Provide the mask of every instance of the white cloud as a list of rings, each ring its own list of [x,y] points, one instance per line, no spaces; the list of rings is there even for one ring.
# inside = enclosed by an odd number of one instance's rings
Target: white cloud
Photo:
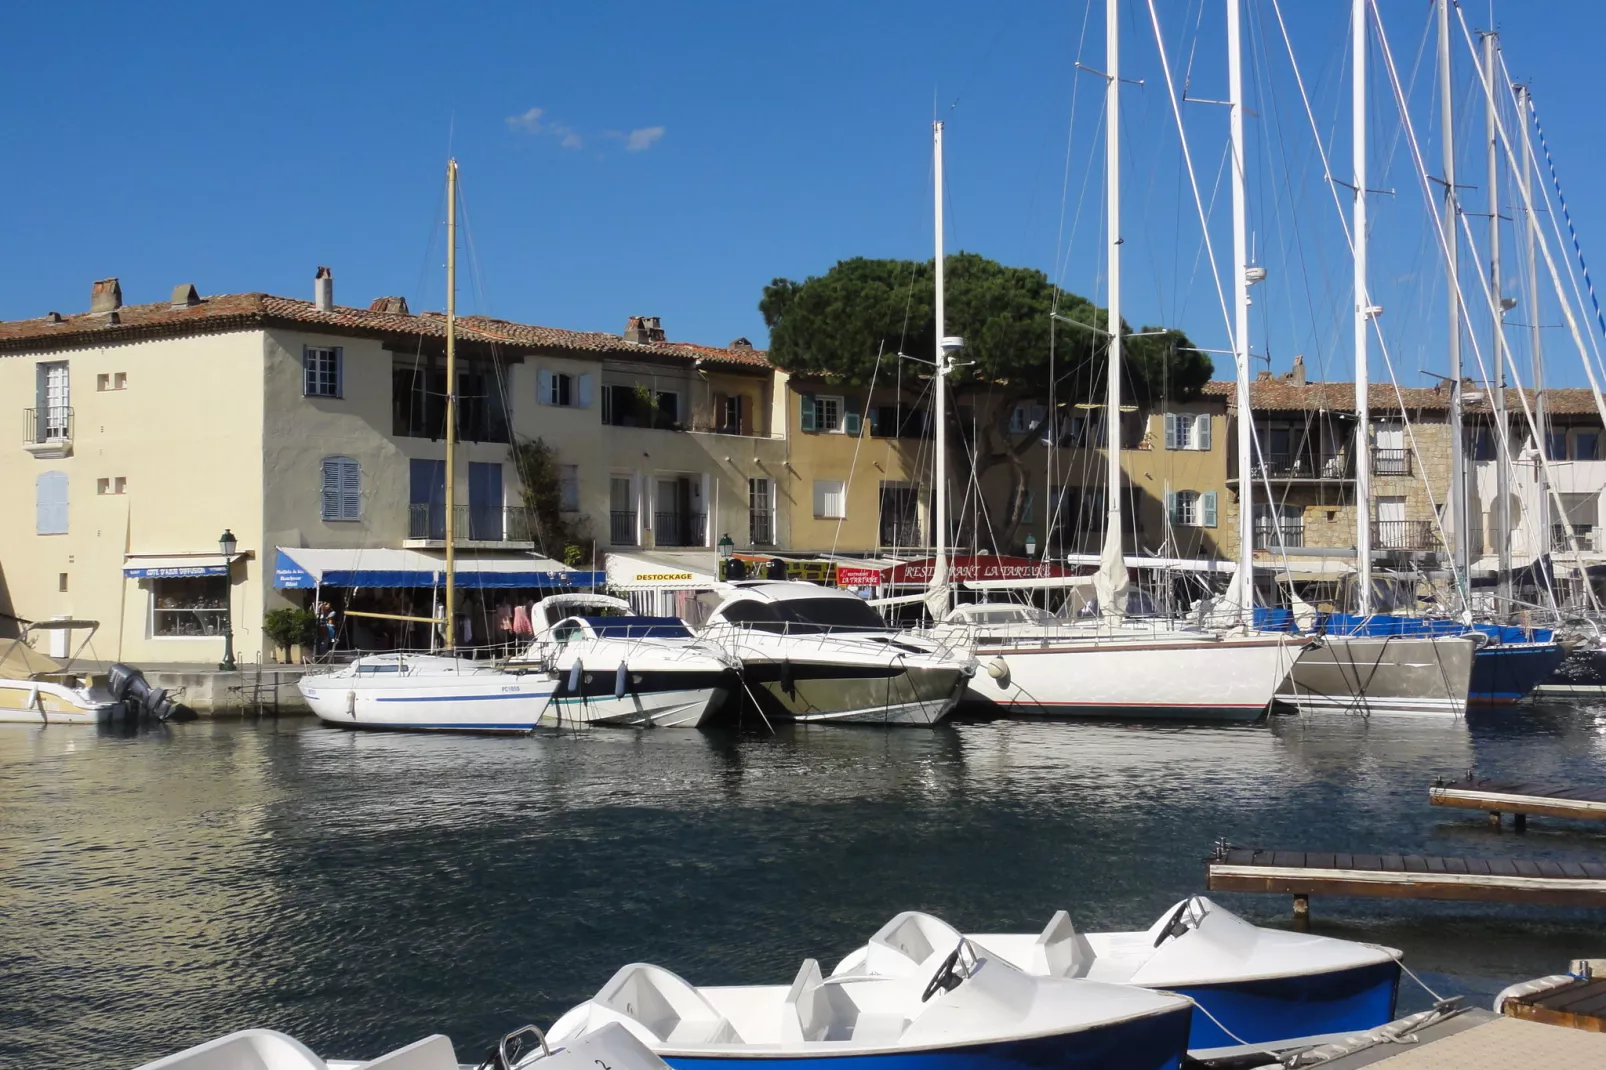
[[[560,146],[565,149],[577,150],[583,148],[583,140],[579,134],[566,126],[554,125],[551,131],[554,135],[560,137]]]
[[[532,107],[522,114],[507,117],[506,122],[511,129],[520,130],[532,134],[538,134],[544,131],[541,118],[545,110],[539,107]]]
[[[645,151],[663,137],[666,128],[662,126],[654,126],[630,131],[625,140],[626,151],[635,152]]]

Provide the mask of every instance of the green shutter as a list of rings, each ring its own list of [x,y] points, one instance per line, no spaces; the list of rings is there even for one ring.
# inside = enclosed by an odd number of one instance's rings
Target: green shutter
[[[816,410],[814,397],[810,395],[801,395],[801,430],[811,432],[816,430]]]
[[[1217,495],[1215,491],[1201,493],[1199,500],[1200,525],[1204,527],[1213,528],[1217,527]]]

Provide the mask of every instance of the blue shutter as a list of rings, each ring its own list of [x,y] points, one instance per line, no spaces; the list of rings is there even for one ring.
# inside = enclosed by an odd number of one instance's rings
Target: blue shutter
[[[325,458],[321,465],[321,504],[320,508],[321,518],[326,521],[341,519],[340,504],[341,458]]]
[[[552,373],[542,368],[538,373],[538,382],[537,403],[544,405],[549,404],[551,396],[551,383]]]
[[[1171,491],[1165,491],[1165,505],[1167,518],[1174,527],[1179,523],[1176,493]]]
[[[1217,494],[1214,490],[1200,495],[1199,504],[1200,525],[1204,527],[1213,528],[1217,527]]]
[[[58,471],[41,473],[36,479],[36,533],[41,534],[65,534],[68,530],[68,520],[67,473]]]
[[[347,458],[340,462],[340,519],[354,521],[361,519],[361,472],[359,464],[355,460]]]
[[[592,390],[593,376],[589,374],[583,374],[578,377],[578,393],[577,406],[583,408],[589,408],[592,403]]]
[[[810,395],[801,395],[801,430],[811,432],[816,430],[816,409],[814,397]]]
[[[868,419],[870,430],[871,437],[878,437],[882,435],[881,420],[880,418],[881,410],[880,406],[872,406],[869,410],[868,415]]]
[[[842,430],[844,434],[857,437],[861,431],[861,416],[860,401],[855,398],[845,398],[843,403]]]
[[[1196,426],[1194,449],[1209,452],[1212,447],[1212,424],[1210,415],[1206,413],[1195,416]]]
[[[1173,413],[1165,413],[1163,418],[1164,422],[1164,449],[1169,450],[1178,450],[1177,415]]]

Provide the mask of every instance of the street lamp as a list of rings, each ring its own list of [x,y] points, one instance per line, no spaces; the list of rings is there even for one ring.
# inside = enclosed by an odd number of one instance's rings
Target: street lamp
[[[232,635],[232,564],[238,541],[227,527],[219,538],[219,549],[225,560],[225,650],[223,658],[218,667],[221,671],[232,672],[237,669],[233,648]]]
[[[723,533],[720,538],[717,545],[719,557],[723,560],[727,560],[732,556],[734,549],[734,543],[728,533]]]
[[[1025,540],[1025,550],[1026,556],[1030,559],[1034,558],[1037,550],[1037,543],[1034,534],[1028,533]]]

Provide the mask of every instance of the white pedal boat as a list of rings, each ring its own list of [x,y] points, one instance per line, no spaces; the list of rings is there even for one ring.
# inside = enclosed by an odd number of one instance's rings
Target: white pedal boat
[[[1255,926],[1206,898],[1197,895],[1176,904],[1146,931],[1078,934],[1065,910],[1057,912],[1040,934],[977,934],[967,936],[982,956],[995,956],[1034,976],[1074,978],[1172,991],[1190,998],[1206,1013],[1195,1013],[1188,1047],[1193,1050],[1371,1029],[1393,1020],[1400,970],[1399,951],[1354,942]],[[913,911],[900,914],[836,966],[832,977],[893,976],[919,979],[933,970],[961,934],[939,918]]]
[[[817,962],[807,959],[794,982],[789,986],[695,987],[667,969],[640,963],[624,966],[592,999],[563,1015],[547,1034],[553,1044],[568,1044],[610,1024],[621,1024],[676,1070],[727,1070],[750,1067],[783,1070],[1156,1070],[1179,1067],[1186,1045],[1193,1004],[1175,995],[1059,977],[1035,977],[961,939],[933,955],[930,975],[822,977]]]

